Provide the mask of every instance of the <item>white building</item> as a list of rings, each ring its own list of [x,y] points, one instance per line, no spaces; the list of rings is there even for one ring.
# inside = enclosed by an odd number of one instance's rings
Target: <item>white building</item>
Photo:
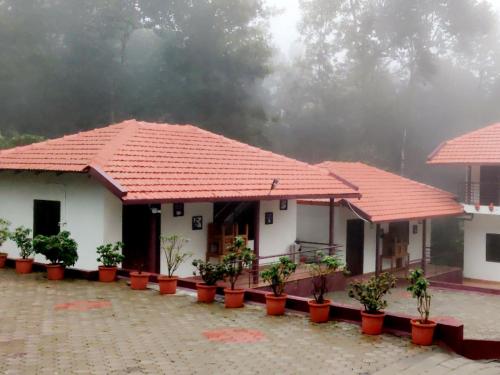
[[[340,246],[339,254],[343,256],[349,270],[354,275],[390,269],[394,269],[421,261],[424,268],[426,264],[422,259],[427,259],[430,247],[431,225],[432,218],[462,214],[463,209],[452,194],[438,189],[359,162],[324,162],[316,166],[328,170],[331,175],[353,184],[359,189],[362,198],[345,198],[336,200],[333,207],[327,199],[299,199],[298,204],[298,218],[297,231],[298,239],[304,243],[312,243],[320,246],[329,242],[330,215],[334,216],[334,242]]]
[[[494,124],[489,126],[466,134],[441,144],[428,158],[428,164],[437,165],[452,165],[459,166],[464,169],[464,179],[460,186],[461,198],[466,215],[464,219],[464,278],[494,281],[500,282],[500,124]]]
[[[56,234],[63,226],[79,244],[79,259],[75,267],[86,270],[97,270],[96,246],[121,240],[125,243],[123,268],[136,269],[141,265],[150,272],[165,272],[164,258],[160,251],[159,235],[178,234],[190,239],[185,248],[193,256],[178,272],[180,276],[192,275],[191,259],[220,255],[228,241],[238,234],[244,235],[259,257],[285,253],[297,239],[297,199],[357,197],[359,193],[345,182],[329,175],[325,170],[226,138],[189,125],[152,124],[132,120],[107,127],[0,152],[0,217],[9,220],[14,228],[22,225],[32,229],[35,234]],[[2,249],[12,258],[18,257],[18,251],[13,243],[7,242]]]

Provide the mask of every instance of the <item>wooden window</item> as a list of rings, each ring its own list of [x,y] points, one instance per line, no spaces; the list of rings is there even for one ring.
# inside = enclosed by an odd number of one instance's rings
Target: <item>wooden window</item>
[[[59,233],[60,229],[61,211],[61,201],[34,200],[34,209],[33,232],[33,236],[40,235],[51,236]]]
[[[500,262],[500,234],[488,234],[490,233],[486,234],[486,261],[491,262]]]

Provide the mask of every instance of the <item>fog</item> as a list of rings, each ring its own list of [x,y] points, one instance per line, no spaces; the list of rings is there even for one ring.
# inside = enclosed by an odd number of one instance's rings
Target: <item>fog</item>
[[[189,123],[310,162],[326,160],[359,160],[456,191],[453,178],[458,171],[425,166],[426,157],[442,140],[500,120],[500,78],[498,20],[489,2],[474,0],[300,0],[299,4],[297,30],[289,29],[296,25],[284,18],[277,22],[277,9],[268,2],[252,0],[0,0],[0,148],[30,142],[31,136],[52,137],[101,126],[129,118],[172,123]],[[286,51],[280,50],[270,32],[283,38],[288,34],[299,39]]]

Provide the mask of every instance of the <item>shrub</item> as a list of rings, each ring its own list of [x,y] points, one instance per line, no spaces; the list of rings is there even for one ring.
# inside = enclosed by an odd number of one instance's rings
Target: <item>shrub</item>
[[[348,293],[349,297],[356,299],[364,306],[365,312],[373,314],[380,313],[383,309],[387,307],[387,301],[382,297],[391,291],[389,289],[396,287],[396,278],[391,274],[386,272],[377,276],[373,276],[367,281],[357,281],[352,283]]]
[[[229,279],[231,290],[235,290],[235,285],[237,280],[245,268],[250,268],[255,257],[252,250],[245,246],[245,240],[241,237],[236,237],[228,253],[223,258],[224,274],[224,278]]]
[[[10,237],[11,239],[11,234],[9,230],[10,224],[8,221],[0,218],[0,247],[2,246],[4,242],[6,242]]]
[[[201,277],[205,284],[211,286],[215,285],[218,281],[223,279],[225,270],[223,265],[219,264],[215,265],[209,262],[205,262],[200,259],[192,261],[192,265],[197,268],[198,273]],[[193,272],[194,275],[197,275],[197,272]]]
[[[33,248],[37,254],[42,254],[53,264],[61,264],[65,266],[73,266],[78,259],[77,248],[77,243],[70,237],[70,233],[67,231],[62,231],[56,235],[49,236],[37,235],[33,240]]]
[[[124,260],[125,256],[121,253],[124,245],[122,242],[117,242],[113,244],[110,243],[97,247],[97,251],[96,251],[99,256],[97,259],[97,262],[102,263],[104,267],[115,267]]]
[[[417,309],[421,317],[420,322],[424,324],[428,323],[428,320],[430,312],[431,300],[432,296],[428,293],[429,281],[425,278],[424,273],[421,269],[411,270],[408,279],[410,284],[406,289],[411,292],[413,297],[417,299]]]
[[[286,282],[292,274],[296,271],[297,265],[287,257],[284,256],[279,258],[279,261],[270,265],[269,268],[265,269],[261,274],[261,276],[265,282],[269,283],[270,286],[275,296],[280,297],[283,293],[285,288]]]
[[[309,272],[312,278],[313,290],[313,295],[316,303],[321,304],[325,302],[324,295],[328,292],[327,283],[327,276],[335,272],[343,267],[342,261],[338,258],[334,256],[325,255],[323,252],[317,252],[316,256],[318,260],[316,263],[308,264]]]
[[[31,238],[31,229],[22,226],[15,228],[15,231],[10,234],[10,238],[15,242],[20,251],[21,258],[25,259],[29,257],[33,252],[33,242]]]
[[[189,241],[181,236],[175,234],[170,236],[165,237],[161,237],[161,248],[164,254],[166,259],[167,271],[167,276],[172,277],[178,268],[185,260],[187,258],[191,256],[191,254],[181,252],[182,247]]]

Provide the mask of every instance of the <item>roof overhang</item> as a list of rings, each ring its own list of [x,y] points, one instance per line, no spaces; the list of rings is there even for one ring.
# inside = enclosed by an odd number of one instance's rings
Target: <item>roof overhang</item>
[[[87,168],[88,174],[95,178],[95,179],[101,183],[115,195],[121,199],[126,196],[127,192],[120,184],[100,168],[99,166],[92,165]]]

